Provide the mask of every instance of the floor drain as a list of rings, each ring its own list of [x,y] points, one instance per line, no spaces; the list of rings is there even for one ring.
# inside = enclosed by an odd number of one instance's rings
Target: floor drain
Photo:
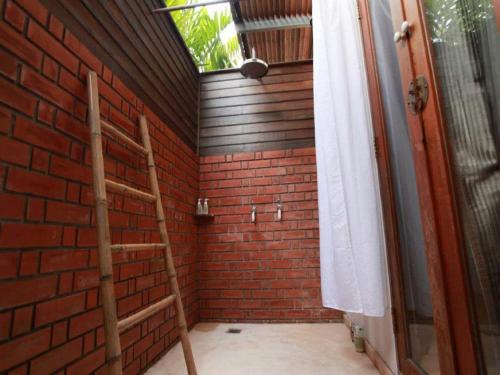
[[[233,328],[229,328],[226,332],[226,333],[233,334],[237,334],[241,333],[242,330],[240,329]]]

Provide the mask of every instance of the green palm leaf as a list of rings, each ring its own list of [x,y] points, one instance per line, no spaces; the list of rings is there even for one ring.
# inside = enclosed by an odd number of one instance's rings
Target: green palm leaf
[[[206,7],[197,8],[172,12],[171,15],[177,26],[196,64],[201,71],[210,71],[223,69],[233,67],[237,64],[240,57],[240,48],[238,39],[235,35],[224,42],[221,38],[221,32],[233,22],[232,16],[229,10],[220,11],[210,14]],[[190,0],[164,0],[167,6],[183,5],[198,2]]]

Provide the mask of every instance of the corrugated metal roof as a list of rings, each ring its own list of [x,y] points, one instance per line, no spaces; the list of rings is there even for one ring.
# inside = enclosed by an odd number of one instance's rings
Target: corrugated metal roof
[[[273,30],[254,32],[248,32],[244,34],[248,47],[247,55],[255,47],[257,57],[263,59],[269,63],[274,63],[289,62],[308,59],[312,59],[312,28],[296,28],[277,30]],[[312,16],[312,0],[246,0],[239,2],[241,21],[259,21],[279,17],[308,16]]]

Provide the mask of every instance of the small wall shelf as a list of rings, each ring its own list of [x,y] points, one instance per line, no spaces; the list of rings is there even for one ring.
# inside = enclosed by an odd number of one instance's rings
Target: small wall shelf
[[[205,224],[214,221],[215,215],[211,214],[198,214],[194,216],[198,224]]]

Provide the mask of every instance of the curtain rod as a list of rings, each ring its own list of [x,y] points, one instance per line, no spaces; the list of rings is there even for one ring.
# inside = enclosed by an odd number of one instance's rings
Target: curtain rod
[[[242,1],[246,1],[244,0],[210,0],[206,1],[197,3],[182,5],[169,7],[159,8],[153,10],[153,13],[161,13],[168,12],[177,11],[194,8],[203,6],[207,6],[224,3],[236,3]]]

